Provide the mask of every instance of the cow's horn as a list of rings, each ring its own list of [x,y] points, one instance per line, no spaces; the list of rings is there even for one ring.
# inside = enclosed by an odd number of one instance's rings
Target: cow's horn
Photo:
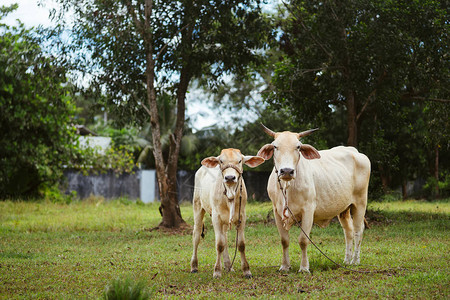
[[[274,138],[275,138],[275,132],[269,129],[261,123],[260,124],[261,126],[264,131],[265,132],[270,136]]]
[[[320,129],[318,128],[314,128],[316,129],[312,129],[305,131],[304,131],[298,134],[298,138],[304,137]]]

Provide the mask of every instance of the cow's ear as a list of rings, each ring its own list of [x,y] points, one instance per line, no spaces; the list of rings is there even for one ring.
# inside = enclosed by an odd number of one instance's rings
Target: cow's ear
[[[300,150],[303,155],[306,159],[318,159],[321,157],[318,151],[312,146],[308,144],[302,144]]]
[[[258,151],[257,156],[259,156],[265,159],[265,160],[269,160],[272,156],[273,155],[274,147],[272,144],[266,144]]]
[[[248,166],[253,168],[256,167],[265,162],[265,159],[261,157],[257,156],[244,156],[244,163]]]
[[[219,162],[219,161],[218,157],[210,157],[203,159],[201,163],[204,166],[209,168],[213,168],[217,166]]]

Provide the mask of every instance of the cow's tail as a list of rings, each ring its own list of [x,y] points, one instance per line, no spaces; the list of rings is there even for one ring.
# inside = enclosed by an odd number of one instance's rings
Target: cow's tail
[[[365,217],[364,220],[364,224],[366,229],[370,229],[370,227]]]
[[[203,239],[205,236],[205,227],[203,223],[201,236]]]

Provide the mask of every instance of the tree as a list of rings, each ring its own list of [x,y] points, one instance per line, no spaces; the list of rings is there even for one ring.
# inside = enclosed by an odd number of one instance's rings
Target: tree
[[[185,119],[185,99],[191,79],[206,76],[214,81],[226,72],[244,73],[247,65],[258,62],[254,49],[261,48],[267,26],[260,13],[259,1],[242,0],[226,1],[164,1],[140,0],[106,1],[94,0],[81,3],[74,0],[60,0],[64,8],[73,10],[76,21],[72,27],[73,48],[66,51],[82,49],[76,59],[77,65],[84,69],[88,69],[96,81],[104,85],[109,97],[111,106],[122,115],[124,122],[133,121],[141,123],[150,119],[153,149],[160,192],[162,219],[161,227],[177,227],[184,222],[179,211],[176,188],[176,173]],[[162,151],[160,117],[158,113],[157,97],[164,92],[171,94],[176,104],[176,126],[170,137],[169,155],[165,158]]]
[[[285,58],[276,68],[274,79],[275,91],[269,99],[274,102],[290,106],[300,113],[303,120],[324,123],[337,108],[344,107],[346,114],[347,145],[357,146],[363,120],[373,121],[374,112],[392,107],[389,102],[405,99],[416,102],[425,100],[448,101],[432,95],[437,90],[446,90],[448,95],[448,37],[448,14],[443,2],[430,0],[426,1],[332,1],[321,2],[309,1],[293,1],[286,6],[288,17],[280,21],[281,32],[280,47],[285,52]]]
[[[35,31],[25,29],[23,24],[19,22],[17,26],[8,26],[0,23],[0,124],[1,129],[0,134],[0,198],[33,196],[59,182],[63,168],[77,154],[75,130],[71,124],[75,109],[70,96],[66,87],[66,70],[58,65],[55,60],[44,55]],[[9,7],[0,6],[0,22],[2,17],[17,8],[17,4]]]

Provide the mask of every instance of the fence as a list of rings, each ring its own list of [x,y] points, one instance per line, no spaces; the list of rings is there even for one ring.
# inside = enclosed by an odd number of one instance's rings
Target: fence
[[[81,199],[91,196],[102,196],[109,199],[121,197],[127,197],[131,199],[141,199],[144,203],[153,202],[159,200],[159,194],[156,174],[156,170],[138,170],[132,174],[124,174],[118,175],[113,172],[95,175],[96,174],[84,175],[80,172],[72,170],[66,170],[65,175],[66,180],[63,191],[68,194],[74,190]],[[262,172],[246,171],[243,176],[246,184],[248,195],[248,199],[254,199],[260,201],[269,201],[266,188],[270,172]],[[179,170],[177,174],[177,186],[178,200],[192,202],[194,187],[194,181],[195,171],[191,171]]]

